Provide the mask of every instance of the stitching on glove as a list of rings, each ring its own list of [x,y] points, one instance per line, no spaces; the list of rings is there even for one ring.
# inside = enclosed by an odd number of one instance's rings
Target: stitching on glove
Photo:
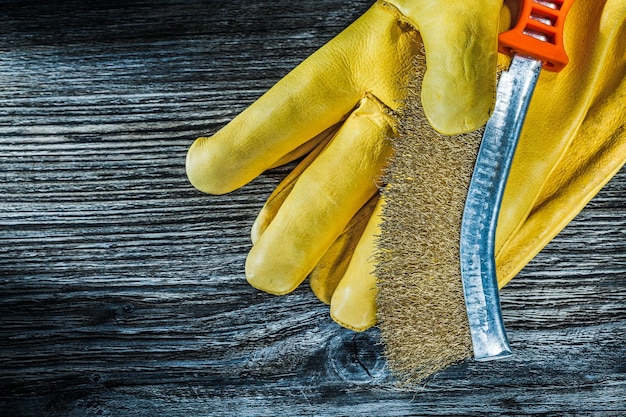
[[[380,116],[384,118],[386,122],[391,128],[395,136],[397,134],[396,127],[396,121],[398,118],[398,114],[391,108],[387,105],[373,93],[370,91],[365,91],[360,98],[352,112],[358,112],[359,109],[364,107],[363,105],[364,101],[370,101],[376,104],[380,110]]]
[[[396,6],[389,2],[382,0],[378,0],[377,3],[379,5],[392,14],[393,14],[398,21],[399,26],[404,30],[408,32],[413,31],[419,33],[418,29],[413,22],[406,17]]]

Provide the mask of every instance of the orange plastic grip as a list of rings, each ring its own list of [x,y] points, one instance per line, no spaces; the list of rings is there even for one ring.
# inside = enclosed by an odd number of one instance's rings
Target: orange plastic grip
[[[565,51],[563,43],[563,29],[566,16],[574,0],[522,0],[520,15],[514,28],[499,35],[499,51],[507,55],[520,54],[542,61],[544,69],[554,72],[558,72],[566,66],[569,60]]]

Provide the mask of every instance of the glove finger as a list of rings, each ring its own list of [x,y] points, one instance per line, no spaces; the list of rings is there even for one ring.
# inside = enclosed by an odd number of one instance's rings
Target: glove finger
[[[388,139],[393,133],[390,119],[381,103],[367,95],[346,121],[330,143],[301,175],[273,220],[252,248],[246,262],[246,276],[250,284],[256,288],[274,294],[285,294],[292,291],[304,280],[359,209],[378,191],[377,182],[391,150]]]
[[[406,25],[400,25],[397,16],[382,2],[377,2],[358,20],[295,68],[255,102],[214,135],[196,139],[188,151],[186,164],[189,181],[199,190],[214,194],[227,193],[249,182],[270,167],[275,165],[285,156],[346,117],[366,94],[372,94],[391,109],[397,107],[405,94],[405,80],[413,58],[422,49],[416,31]]]
[[[374,272],[376,259],[375,254],[377,249],[376,238],[380,233],[381,214],[383,201],[380,198],[355,249],[346,272],[335,290],[331,300],[330,314],[334,321],[344,327],[357,331],[363,331],[376,324],[376,314],[377,310],[376,301],[377,290]]]
[[[460,2],[448,2],[444,5],[438,0],[390,0],[420,32],[424,46],[427,63],[427,68],[422,87],[422,103],[427,119],[436,130],[444,134],[457,134],[472,131],[486,123],[492,109],[495,95],[498,27],[502,0],[467,0]]]
[[[336,133],[340,125],[335,125],[326,130],[315,139],[316,145],[302,161],[282,180],[266,201],[254,222],[251,229],[251,238],[253,245],[274,218],[300,176],[322,151],[327,145]]]
[[[199,137],[191,146],[187,155],[187,174],[191,183],[199,190],[214,194],[227,193],[244,185],[272,166],[278,165],[284,157],[345,117],[359,100],[361,93],[352,83],[348,68],[344,67],[345,60],[336,44],[341,43],[343,38],[340,34],[333,43],[321,48],[286,75],[249,107],[211,137]]]
[[[188,150],[186,164],[189,181],[199,190],[213,194],[224,194],[244,185],[272,166],[278,165],[284,157],[342,119],[350,110],[358,100],[358,93],[352,93],[341,87],[322,82],[312,68],[305,61],[212,137],[199,137]],[[332,58],[326,58],[328,66],[332,67]],[[338,97],[337,90],[347,93]],[[330,68],[340,73],[340,68]],[[312,57],[321,59],[315,53]]]
[[[376,194],[364,205],[350,221],[342,233],[326,252],[309,275],[309,283],[310,287],[319,300],[326,304],[330,304],[334,291],[347,270],[349,264],[355,249],[370,219],[378,201],[379,196]]]

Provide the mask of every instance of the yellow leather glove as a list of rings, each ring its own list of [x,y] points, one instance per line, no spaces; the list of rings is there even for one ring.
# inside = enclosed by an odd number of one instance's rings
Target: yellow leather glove
[[[483,125],[492,102],[495,67],[495,37],[500,9],[498,2],[465,1],[460,10],[438,9],[438,1],[377,2],[365,15],[294,70],[256,102],[211,138],[199,138],[188,151],[187,170],[190,181],[202,191],[219,194],[238,188],[269,168],[310,153],[268,200],[253,228],[253,246],[246,265],[246,276],[253,286],[276,295],[292,291],[310,274],[310,285],[321,300],[331,304],[331,315],[340,325],[362,331],[375,323],[375,279],[371,273],[380,206],[377,202],[377,179],[391,150],[386,139],[393,135],[393,112],[405,96],[406,76],[411,73],[412,61],[424,42],[428,70],[422,88],[422,102],[430,122],[442,133],[459,133]],[[624,7],[621,0],[595,2],[579,0],[571,10],[566,27],[566,46],[572,62],[561,74],[541,74],[505,192],[497,234],[499,284],[505,285],[584,205],[623,164],[626,156],[624,145]]]
[[[388,138],[394,135],[392,114],[405,97],[407,81],[415,56],[425,47],[429,69],[423,83],[423,103],[431,123],[443,133],[458,133],[475,129],[485,123],[491,110],[495,88],[496,38],[501,0],[468,0],[444,7],[437,0],[393,0],[377,2],[359,19],[291,72],[214,136],[196,139],[187,154],[187,174],[192,185],[207,193],[222,194],[242,186],[267,169],[314,151],[271,197],[256,222],[252,232],[254,244],[246,263],[246,276],[251,285],[273,294],[284,294],[293,290],[311,273],[311,287],[323,301],[331,303],[331,315],[344,326],[360,330],[375,323],[375,306],[370,303],[358,308],[363,313],[343,319],[340,299],[359,304],[363,292],[372,293],[371,285],[364,289],[360,277],[372,271],[361,261],[348,262],[376,204],[377,181],[390,154]],[[370,251],[360,250],[365,258]],[[352,306],[344,311],[355,312]]]
[[[533,96],[511,169],[500,212],[496,236],[496,260],[499,283],[505,285],[555,236],[564,228],[589,201],[621,168],[626,161],[626,3],[622,0],[578,0],[573,5],[566,20],[564,34],[565,49],[570,59],[568,66],[560,73],[542,72]]]

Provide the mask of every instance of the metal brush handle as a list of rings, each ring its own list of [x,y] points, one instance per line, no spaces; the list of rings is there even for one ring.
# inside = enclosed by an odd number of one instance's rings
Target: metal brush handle
[[[509,70],[501,76],[497,90],[496,107],[486,126],[469,189],[462,221],[460,249],[462,276],[469,279],[463,279],[463,286],[475,360],[489,360],[510,356],[511,352],[501,314],[495,260],[495,233],[500,206],[513,157],[528,105],[542,66],[540,61],[515,55]]]
[[[499,51],[514,56],[510,68],[500,79],[496,94],[496,107],[486,126],[469,189],[462,220],[460,250],[464,294],[475,360],[497,359],[510,356],[511,352],[501,314],[495,259],[495,233],[501,202],[514,154],[530,100],[542,67],[548,70],[558,72],[569,63],[563,44],[564,21],[575,0],[521,0],[521,12],[515,28],[499,35]]]

